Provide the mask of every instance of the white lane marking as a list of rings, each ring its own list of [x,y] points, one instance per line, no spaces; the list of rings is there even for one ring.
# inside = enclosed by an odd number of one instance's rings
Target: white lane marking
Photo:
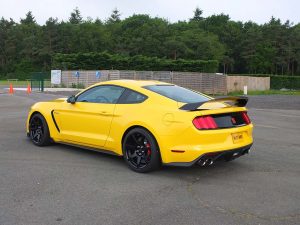
[[[26,88],[13,88],[14,90],[21,91],[26,91],[28,89]],[[9,90],[9,88],[4,88],[5,90]]]
[[[270,128],[274,128],[272,129],[276,128],[274,129],[280,129],[280,127],[271,126],[269,125],[255,124],[254,127],[259,127]]]
[[[291,117],[297,117],[295,118],[300,117],[299,115],[291,115],[283,114],[279,114],[278,116]]]
[[[300,117],[300,115],[295,115],[281,114],[277,114],[280,113],[272,110],[260,109],[255,109],[253,108],[252,110],[262,111],[271,112],[276,114],[276,116],[291,117],[297,118]],[[250,112],[252,111],[250,110],[249,110]]]

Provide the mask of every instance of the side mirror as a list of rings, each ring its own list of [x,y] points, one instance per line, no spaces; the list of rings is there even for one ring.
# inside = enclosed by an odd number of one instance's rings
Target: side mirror
[[[72,96],[70,96],[67,100],[68,103],[75,104],[76,100],[76,98],[73,94]]]

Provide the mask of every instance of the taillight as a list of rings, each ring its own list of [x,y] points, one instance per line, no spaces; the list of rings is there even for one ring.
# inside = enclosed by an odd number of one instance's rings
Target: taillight
[[[214,119],[212,118],[214,117],[208,116],[204,116],[200,117],[196,117],[193,121],[194,126],[198,129],[214,129],[218,128],[218,127]]]
[[[251,121],[247,113],[248,112],[242,112],[242,117],[245,123],[246,124],[250,124],[251,122]]]

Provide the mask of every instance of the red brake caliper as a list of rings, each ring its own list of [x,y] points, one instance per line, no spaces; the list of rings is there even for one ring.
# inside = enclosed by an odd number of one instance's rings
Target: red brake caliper
[[[150,156],[151,154],[151,147],[149,143],[146,144],[147,150],[147,156]]]

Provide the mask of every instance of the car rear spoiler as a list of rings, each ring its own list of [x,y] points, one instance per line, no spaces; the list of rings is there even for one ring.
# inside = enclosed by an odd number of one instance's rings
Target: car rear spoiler
[[[194,111],[198,109],[201,106],[206,103],[220,102],[223,103],[232,102],[234,106],[241,107],[247,106],[246,105],[248,101],[248,97],[242,96],[238,96],[236,97],[223,97],[212,99],[207,101],[192,103],[188,103],[180,107],[179,109],[189,111]]]

